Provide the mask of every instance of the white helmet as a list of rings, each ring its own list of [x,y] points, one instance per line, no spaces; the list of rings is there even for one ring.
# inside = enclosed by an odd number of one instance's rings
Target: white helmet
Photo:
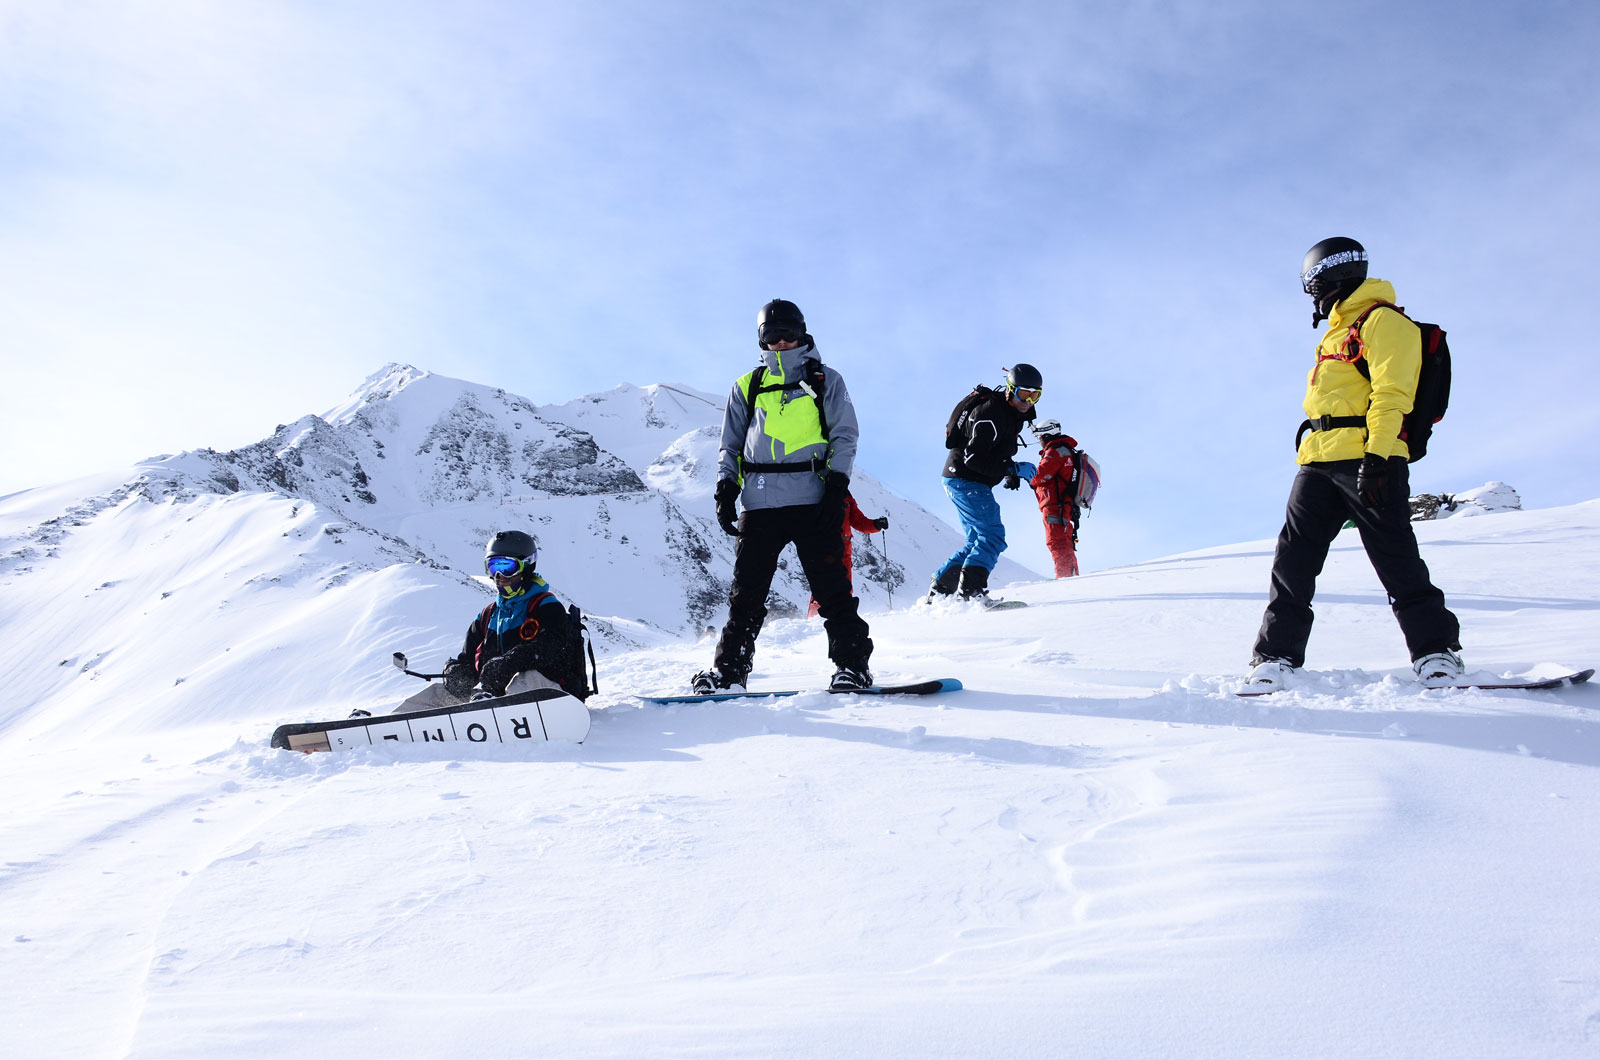
[[[1063,433],[1059,421],[1054,419],[1036,420],[1031,426],[1031,431],[1037,441],[1043,442],[1056,437],[1060,437]]]

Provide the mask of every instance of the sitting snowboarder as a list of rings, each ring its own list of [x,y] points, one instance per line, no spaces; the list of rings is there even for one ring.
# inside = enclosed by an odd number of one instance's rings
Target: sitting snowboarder
[[[558,688],[582,700],[589,695],[581,660],[581,647],[573,648],[582,635],[567,607],[536,572],[537,547],[531,535],[514,529],[495,534],[486,547],[485,571],[494,581],[498,596],[470,624],[461,653],[444,664],[442,686],[433,684],[404,702],[396,713],[463,703],[473,698],[477,689],[493,697],[538,688]]]

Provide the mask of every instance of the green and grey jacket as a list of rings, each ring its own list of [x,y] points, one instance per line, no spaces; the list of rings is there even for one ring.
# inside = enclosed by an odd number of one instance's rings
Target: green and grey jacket
[[[725,404],[718,475],[742,483],[742,505],[747,510],[814,504],[822,500],[824,479],[829,470],[851,475],[859,434],[858,420],[842,376],[823,365],[822,418],[818,414],[817,401],[801,388],[766,390],[805,379],[807,362],[817,360],[814,348],[808,345],[789,351],[762,350],[761,358],[765,373],[750,415],[749,396],[754,370],[737,379]],[[758,465],[789,465],[802,470],[778,472],[760,470]],[[822,434],[822,419],[826,419],[827,439]]]

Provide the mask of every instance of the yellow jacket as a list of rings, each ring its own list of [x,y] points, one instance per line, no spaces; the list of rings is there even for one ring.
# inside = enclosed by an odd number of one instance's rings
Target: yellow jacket
[[[1413,406],[1421,364],[1420,329],[1403,315],[1388,308],[1374,309],[1360,329],[1361,349],[1370,373],[1370,382],[1352,362],[1346,346],[1351,324],[1374,302],[1395,302],[1394,287],[1387,281],[1368,278],[1349,297],[1333,306],[1328,328],[1317,346],[1317,363],[1310,372],[1303,407],[1308,418],[1366,416],[1366,429],[1351,427],[1307,431],[1298,449],[1297,464],[1358,459],[1368,452],[1386,457],[1410,455],[1407,443],[1399,437],[1404,416]]]

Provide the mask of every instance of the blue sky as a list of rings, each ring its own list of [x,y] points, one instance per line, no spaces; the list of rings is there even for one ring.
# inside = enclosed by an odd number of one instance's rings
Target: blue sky
[[[1354,235],[1411,311],[1450,330],[1456,394],[1413,488],[1450,491],[1504,479],[1536,507],[1600,497],[1590,329],[1600,176],[1600,9],[1593,4],[907,3],[16,3],[0,0],[0,340],[8,383],[0,400],[0,493],[186,448],[246,445],[299,415],[331,406],[391,359],[555,402],[622,383],[680,382],[719,393],[754,362],[754,312],[775,295],[801,304],[825,358],[846,376],[863,423],[861,463],[895,490],[949,516],[938,478],[943,419],[962,392],[1021,359],[1045,372],[1043,405],[1103,463],[1107,484],[1080,546],[1088,568],[1276,533],[1293,468],[1291,441],[1315,336],[1296,272],[1306,247],[1329,234]],[[1046,571],[1037,516],[1026,496],[1005,498],[1015,557]]]

